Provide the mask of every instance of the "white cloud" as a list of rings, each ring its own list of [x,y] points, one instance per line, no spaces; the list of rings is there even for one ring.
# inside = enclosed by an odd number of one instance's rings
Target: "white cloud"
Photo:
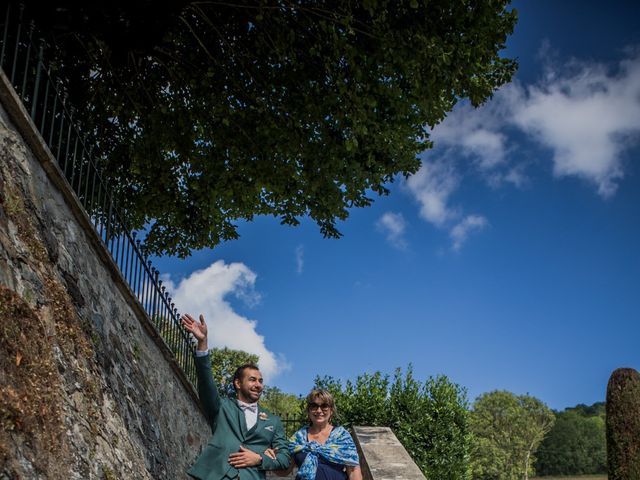
[[[200,313],[204,314],[209,331],[209,347],[228,347],[259,355],[259,365],[267,382],[276,375],[289,368],[284,358],[268,350],[263,336],[257,333],[257,321],[245,317],[236,313],[226,299],[229,295],[233,295],[251,306],[260,302],[260,296],[254,289],[257,275],[242,263],[226,263],[220,259],[203,270],[196,271],[179,282],[177,286],[169,279],[167,285],[174,301],[181,309],[181,313],[189,313],[196,317]]]
[[[461,103],[431,132],[434,148],[420,170],[405,183],[409,191],[419,204],[421,217],[437,227],[448,230],[455,249],[459,249],[470,233],[488,225],[483,215],[464,215],[460,207],[452,208],[450,202],[465,175],[479,174],[491,187],[496,188],[506,183],[520,187],[529,182],[526,172],[527,164],[521,158],[521,145],[517,143],[523,139],[550,150],[553,173],[556,178],[571,176],[580,178],[593,185],[601,196],[608,197],[614,194],[624,174],[623,152],[640,139],[640,49],[619,63],[613,70],[601,64],[572,61],[547,67],[545,77],[535,85],[524,86],[516,81],[499,90],[492,99],[478,109],[472,108],[468,103]]]
[[[456,212],[447,205],[450,195],[458,188],[459,176],[451,162],[439,161],[423,162],[422,166],[417,173],[408,178],[406,185],[411,193],[420,205],[420,213],[421,217],[437,226],[444,226],[451,218],[456,216]]]
[[[299,275],[303,272],[304,268],[304,249],[303,245],[298,245],[300,246],[297,246],[295,251],[296,265],[296,271]]]
[[[575,176],[585,179],[596,186],[599,194],[606,198],[614,194],[620,180],[625,176],[620,154],[640,135],[640,54],[620,62],[614,75],[604,65],[570,62],[570,72],[551,72],[542,84],[530,87],[523,92],[524,102],[513,106],[513,122],[525,132],[553,151],[553,170],[556,177]]]
[[[556,177],[572,176],[584,179],[595,186],[599,194],[605,197],[613,195],[625,173],[621,154],[640,137],[640,51],[618,63],[613,71],[604,64],[573,61],[546,66],[544,78],[535,85],[524,86],[516,81],[499,90],[494,98],[478,109],[474,109],[467,103],[462,103],[439,125],[433,130],[431,137],[435,145],[434,153],[443,158],[459,154],[472,160],[474,166],[493,187],[508,182],[520,186],[527,180],[522,164],[514,164],[512,153],[518,150],[518,145],[506,134],[509,129],[517,129],[535,143],[551,150],[553,171]]]
[[[458,171],[453,160],[447,161],[441,159],[430,161],[424,161],[420,170],[406,181],[406,187],[420,205],[420,217],[439,228],[449,230],[453,250],[459,250],[472,231],[479,231],[488,223],[485,217],[478,215],[468,215],[464,217],[460,208],[452,207],[449,203],[451,195],[457,190],[461,175]]]
[[[468,215],[454,226],[450,231],[450,235],[453,243],[452,248],[456,251],[460,250],[461,246],[466,240],[470,232],[480,230],[489,224],[485,217],[478,215]]]
[[[502,103],[492,102],[475,110],[470,104],[466,103],[457,108],[440,124],[433,131],[431,137],[437,149],[444,155],[444,150],[448,150],[448,154],[459,153],[474,160],[476,167],[483,171],[494,169],[504,163],[507,152],[507,136],[499,131],[502,115]]]
[[[403,250],[407,248],[407,244],[404,238],[404,234],[406,230],[406,221],[401,213],[386,212],[380,217],[376,223],[377,229],[386,235],[387,241],[396,248]]]

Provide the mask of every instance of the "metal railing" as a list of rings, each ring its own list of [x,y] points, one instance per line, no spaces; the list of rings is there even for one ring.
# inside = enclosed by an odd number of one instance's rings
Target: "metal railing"
[[[295,414],[283,414],[279,415],[284,427],[286,437],[288,438],[292,435],[303,426],[308,423],[308,419],[303,416]]]
[[[34,124],[59,166],[69,185],[88,215],[96,232],[101,239],[130,289],[148,315],[155,328],[174,355],[177,362],[193,385],[197,382],[193,354],[195,347],[190,336],[180,325],[180,315],[159,276],[159,271],[152,265],[136,232],[129,229],[123,211],[96,165],[92,152],[92,141],[82,131],[81,127],[74,118],[74,108],[70,105],[61,81],[57,79],[45,61],[46,42],[36,36],[34,23],[26,24],[24,17],[24,8],[9,4],[0,21],[1,42],[0,51],[0,67],[6,74]]]

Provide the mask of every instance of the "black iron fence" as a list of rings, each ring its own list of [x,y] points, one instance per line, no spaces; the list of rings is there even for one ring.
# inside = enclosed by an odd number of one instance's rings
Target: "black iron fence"
[[[308,423],[308,419],[303,416],[291,414],[284,414],[279,415],[284,427],[287,439],[303,426]]]
[[[159,272],[151,263],[137,234],[128,227],[124,212],[100,172],[92,155],[92,139],[85,135],[74,117],[74,108],[70,105],[61,81],[55,77],[45,60],[47,47],[46,42],[38,37],[33,23],[26,23],[23,7],[8,5],[1,19],[0,67],[8,78],[60,168],[69,185],[86,211],[95,229],[130,288],[151,320],[157,331],[170,349],[189,380],[195,385],[196,377],[193,357],[194,345],[190,336],[180,325],[180,315],[159,276]]]

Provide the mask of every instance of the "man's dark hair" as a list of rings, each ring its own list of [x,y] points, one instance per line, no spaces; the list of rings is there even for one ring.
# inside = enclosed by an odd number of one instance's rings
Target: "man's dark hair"
[[[251,363],[247,363],[242,365],[237,368],[234,374],[232,382],[234,390],[237,390],[235,385],[235,381],[237,380],[241,383],[244,376],[244,371],[247,369],[258,370],[259,372],[259,369],[257,365]]]

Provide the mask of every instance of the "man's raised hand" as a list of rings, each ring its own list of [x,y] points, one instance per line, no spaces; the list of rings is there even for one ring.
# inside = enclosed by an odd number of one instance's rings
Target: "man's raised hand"
[[[208,347],[207,342],[207,338],[208,330],[205,321],[204,317],[201,313],[199,316],[199,322],[195,320],[192,316],[188,314],[184,314],[181,318],[181,322],[185,329],[189,332],[195,337],[198,342],[198,350],[206,350]]]

